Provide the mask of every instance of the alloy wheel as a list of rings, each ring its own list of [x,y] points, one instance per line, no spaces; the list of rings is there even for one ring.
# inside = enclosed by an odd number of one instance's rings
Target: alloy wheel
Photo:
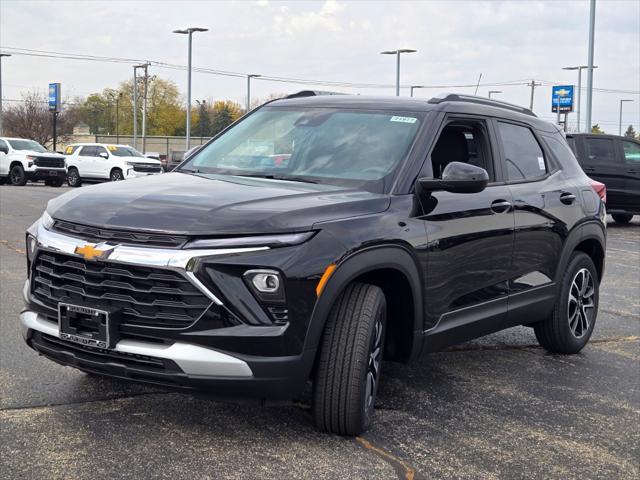
[[[13,168],[10,175],[11,177],[11,183],[15,185],[16,185],[22,182],[24,174],[22,170],[19,168]]]
[[[382,345],[383,325],[382,320],[379,316],[375,323],[373,335],[372,335],[366,379],[365,409],[368,411],[373,408],[379,377],[380,367],[382,355]]]
[[[116,170],[117,171],[112,172],[111,177],[111,181],[119,181],[123,180],[123,176],[121,172]]]
[[[587,333],[592,322],[595,311],[595,285],[593,277],[587,268],[583,268],[578,271],[574,277],[570,288],[567,309],[569,326],[572,333],[576,338],[580,338]]]

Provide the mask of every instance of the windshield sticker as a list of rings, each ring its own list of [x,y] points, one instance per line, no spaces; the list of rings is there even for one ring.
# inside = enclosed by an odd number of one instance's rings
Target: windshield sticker
[[[110,145],[107,147],[110,151],[114,151],[117,150],[117,147],[112,145]]]
[[[73,150],[73,147],[69,146],[68,146],[65,153],[67,154],[71,154]]]
[[[539,166],[539,169],[543,171],[545,170],[545,165],[544,158],[542,157],[537,157]]]
[[[414,124],[417,120],[417,118],[411,117],[398,116],[394,116],[390,118],[391,123],[392,122],[396,122]]]

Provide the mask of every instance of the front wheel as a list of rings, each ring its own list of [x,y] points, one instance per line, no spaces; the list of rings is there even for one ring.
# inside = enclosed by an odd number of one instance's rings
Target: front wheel
[[[313,389],[313,413],[315,424],[320,430],[341,435],[358,435],[365,431],[370,425],[374,411],[374,405],[380,378],[380,370],[384,346],[386,323],[386,301],[382,290],[377,286],[360,283],[354,283],[346,288],[336,301],[327,320],[320,347],[318,366]]]
[[[80,187],[82,183],[82,181],[78,171],[75,167],[68,169],[67,178],[67,182],[70,187]]]
[[[534,325],[534,331],[537,339],[541,346],[554,353],[573,354],[580,352],[588,342],[593,331],[598,311],[599,283],[598,274],[592,259],[586,254],[582,252],[574,252],[570,260],[562,281],[560,292],[552,313],[550,317],[544,321]]]
[[[122,171],[118,168],[115,168],[111,171],[110,176],[110,181],[114,182],[124,180],[124,176]]]
[[[629,223],[632,220],[633,216],[632,214],[612,214],[612,217],[616,223],[625,224]]]
[[[26,174],[22,165],[14,165],[10,171],[10,181],[12,185],[17,186],[23,186],[27,183],[27,179]]]

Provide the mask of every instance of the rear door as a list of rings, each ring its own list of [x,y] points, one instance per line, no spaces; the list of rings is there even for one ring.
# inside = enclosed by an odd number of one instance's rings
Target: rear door
[[[82,146],[79,151],[76,158],[76,165],[78,169],[79,175],[82,177],[94,177],[94,171],[95,147],[93,146]]]
[[[625,184],[625,194],[623,199],[625,203],[625,208],[634,213],[640,213],[640,142],[629,139],[619,139],[622,149],[624,162]]]
[[[626,203],[626,178],[625,165],[622,160],[621,156],[617,153],[617,146],[614,138],[594,135],[582,136],[582,151],[579,159],[585,173],[591,178],[605,184],[607,189],[607,206],[613,209],[619,208]]]

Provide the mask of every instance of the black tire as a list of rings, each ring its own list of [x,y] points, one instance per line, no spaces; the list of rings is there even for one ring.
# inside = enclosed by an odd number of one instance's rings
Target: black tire
[[[593,331],[595,325],[598,309],[599,281],[597,271],[591,258],[583,252],[574,252],[570,260],[562,280],[560,292],[552,313],[547,320],[534,325],[534,331],[539,344],[550,352],[565,354],[574,354],[580,352],[587,343]],[[592,283],[587,282],[583,273],[587,271]],[[581,273],[583,280],[579,281]]]
[[[629,223],[632,220],[633,216],[632,214],[612,214],[612,217],[616,223],[625,224]]]
[[[45,185],[53,187],[61,187],[63,184],[63,180],[58,178],[54,178],[56,179],[49,179],[45,180]]]
[[[379,381],[386,326],[386,301],[381,288],[369,284],[355,283],[347,287],[336,301],[328,317],[320,346],[318,364],[313,389],[313,413],[315,424],[320,430],[341,435],[358,435],[366,431],[371,423]]]
[[[115,181],[119,181],[124,180],[124,176],[122,170],[118,168],[114,168],[110,173],[110,181],[114,182]]]
[[[6,182],[8,177],[6,177],[2,176],[1,178],[0,176],[0,185],[4,185]]]
[[[80,187],[82,184],[82,180],[77,169],[74,167],[72,167],[68,169],[67,176],[67,182],[70,187]]]
[[[18,164],[13,166],[10,171],[10,181],[12,185],[17,186],[24,186],[27,182],[27,178],[23,166]]]

